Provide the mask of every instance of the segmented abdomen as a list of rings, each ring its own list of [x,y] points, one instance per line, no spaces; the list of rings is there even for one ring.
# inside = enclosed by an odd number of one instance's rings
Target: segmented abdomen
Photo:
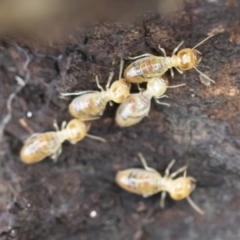
[[[135,83],[147,82],[149,78],[162,76],[168,69],[169,68],[168,63],[168,58],[162,57],[145,57],[134,62],[128,66],[124,72],[124,77],[127,81]]]
[[[115,179],[118,185],[124,189],[130,192],[145,196],[146,197],[154,194],[158,192],[159,192],[158,187],[158,183],[160,176],[157,172],[153,172],[147,171],[143,169],[129,169],[127,170],[119,171],[117,174]]]
[[[51,155],[56,152],[59,147],[61,146],[61,142],[58,138],[58,136],[56,132],[46,132],[48,133],[37,134],[36,137],[30,137],[30,138],[26,140],[25,144],[22,148],[20,154],[21,160],[26,163],[34,163],[38,162],[42,160],[46,157]]]
[[[120,105],[117,110],[115,120],[118,125],[122,127],[127,127],[136,124],[141,121],[144,117],[148,115],[150,109],[151,101],[140,92],[141,93],[134,94],[130,94],[124,102],[120,104]]]
[[[69,106],[69,111],[71,115],[77,118],[81,119],[85,119],[93,117],[97,117],[102,115],[107,103],[103,98],[101,94],[101,92],[95,92],[91,93],[87,93],[73,99]]]

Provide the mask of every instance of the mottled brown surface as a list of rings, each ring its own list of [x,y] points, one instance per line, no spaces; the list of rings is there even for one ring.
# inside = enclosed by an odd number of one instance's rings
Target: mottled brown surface
[[[0,207],[0,239],[35,240],[39,239],[58,240],[81,240],[90,239],[113,240],[198,240],[202,239],[221,240],[235,240],[240,238],[240,179],[239,175],[240,169],[240,85],[239,0],[187,1],[179,7],[177,13],[158,16],[154,13],[143,14],[128,21],[99,22],[84,29],[77,29],[63,41],[52,44],[42,44],[34,40],[21,38],[22,40],[2,38],[0,46],[0,120],[7,114],[6,103],[8,96],[17,88],[15,75],[26,77],[26,71],[23,67],[25,55],[16,47],[16,43],[25,49],[31,59],[28,69],[31,77],[28,85],[19,92],[13,103],[13,117],[7,126],[0,146],[1,168]],[[99,76],[102,86],[106,83],[110,71],[115,70],[117,80],[120,57],[132,56],[148,52],[161,54],[157,47],[160,42],[169,55],[181,40],[185,40],[185,46],[193,46],[207,36],[210,32],[217,35],[199,48],[203,55],[203,60],[199,68],[216,81],[215,85],[208,88],[200,83],[199,75],[193,69],[182,75],[176,72],[174,80],[169,78],[171,84],[187,83],[187,86],[176,89],[169,89],[167,102],[171,104],[170,108],[153,103],[148,117],[134,127],[121,129],[114,124],[116,105],[112,107],[108,106],[102,118],[92,123],[91,133],[107,139],[105,144],[86,138],[74,146],[64,142],[63,151],[57,163],[47,159],[38,164],[28,166],[21,163],[18,155],[23,142],[30,134],[18,121],[23,117],[34,132],[53,131],[52,122],[54,118],[59,122],[70,119],[67,109],[70,100],[59,99],[59,92],[97,89],[95,82],[95,73]],[[141,150],[149,165],[160,171],[164,170],[171,159],[175,158],[177,162],[175,169],[186,164],[189,165],[189,173],[198,180],[197,188],[192,195],[193,199],[207,214],[203,217],[197,214],[185,201],[175,202],[167,197],[165,210],[159,208],[159,194],[146,199],[120,189],[114,182],[115,171],[133,167],[142,167],[136,155]],[[91,218],[89,214],[93,210],[97,211],[97,218]],[[30,110],[34,116],[28,119],[25,114]]]

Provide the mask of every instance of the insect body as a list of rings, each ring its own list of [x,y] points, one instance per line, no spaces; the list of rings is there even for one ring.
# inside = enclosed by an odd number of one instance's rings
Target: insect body
[[[169,68],[171,71],[171,75],[173,78],[174,74],[172,67],[182,74],[184,70],[185,71],[190,69],[195,68],[198,73],[199,73],[209,80],[209,81],[214,83],[214,81],[208,77],[203,73],[195,67],[201,62],[202,54],[198,50],[194,49],[213,36],[211,35],[192,48],[186,48],[181,50],[176,54],[178,50],[183,43],[182,41],[174,50],[171,57],[167,57],[165,50],[159,46],[159,48],[163,53],[164,57],[158,57],[151,54],[145,54],[129,59],[138,59],[127,67],[124,72],[124,78],[128,81],[134,83],[140,83],[149,81],[150,78],[155,77],[161,77]]]
[[[127,191],[141,195],[144,197],[147,197],[162,191],[160,205],[163,209],[166,195],[167,191],[173,200],[181,200],[186,198],[190,204],[195,210],[201,214],[205,213],[193,202],[189,196],[196,187],[196,180],[192,177],[186,177],[186,171],[187,167],[185,166],[170,174],[170,170],[176,161],[172,160],[165,171],[165,175],[161,176],[155,169],[148,167],[145,160],[140,153],[139,156],[145,169],[129,169],[118,172],[115,179],[118,185]],[[175,179],[174,179],[180,172],[184,172],[183,176]]]
[[[56,161],[62,150],[62,143],[66,140],[74,144],[81,140],[86,136],[98,139],[104,141],[106,140],[87,134],[90,127],[90,123],[86,123],[79,119],[72,119],[69,123],[63,122],[60,131],[56,123],[54,123],[54,127],[56,128],[57,132],[36,133],[29,137],[22,148],[20,153],[20,157],[23,162],[29,164],[36,163],[42,160],[48,156],[51,156],[52,159]]]
[[[106,86],[106,91],[99,85],[98,77],[96,76],[97,87],[102,91],[86,91],[78,93],[72,93],[62,94],[63,96],[72,95],[80,95],[71,102],[69,106],[69,111],[71,115],[77,118],[82,119],[91,119],[99,117],[102,115],[107,105],[108,101],[113,101],[117,103],[123,102],[130,93],[130,84],[122,78],[121,80],[122,70],[122,62],[121,65],[119,77],[119,80],[114,82],[110,87],[111,79],[112,81],[113,74],[111,73]]]
[[[170,106],[168,105],[170,104],[163,103],[156,99],[167,97],[166,95],[162,95],[166,92],[167,88],[171,88],[176,87],[183,86],[186,84],[182,84],[168,87],[168,79],[164,76],[162,77],[155,77],[150,79],[147,85],[147,89],[134,94],[130,94],[124,102],[120,104],[120,105],[117,110],[117,112],[115,118],[116,123],[121,127],[126,127],[134,125],[141,121],[143,118],[149,114],[149,112],[151,104],[151,99],[154,98],[157,103]]]

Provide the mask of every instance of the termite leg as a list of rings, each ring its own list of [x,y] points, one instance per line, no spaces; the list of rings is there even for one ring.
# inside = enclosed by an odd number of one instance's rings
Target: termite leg
[[[159,43],[158,47],[161,52],[162,52],[164,57],[167,57],[166,52],[164,48],[161,48],[161,45]]]
[[[31,135],[23,142],[26,144],[28,144],[30,142],[39,135],[42,133],[35,133]]]
[[[165,177],[168,177],[170,174],[170,170],[175,163],[176,161],[173,159],[169,164],[166,169],[165,172]]]
[[[119,81],[122,77],[122,75],[123,69],[124,61],[121,57],[120,64],[119,77]]]
[[[139,92],[142,92],[144,89],[140,87],[140,84],[137,84],[137,89],[138,87]]]
[[[164,190],[161,194],[160,203],[160,207],[163,208],[164,208],[165,204],[165,201],[166,193]]]
[[[55,118],[53,121],[53,127],[57,130],[55,131],[60,131],[59,127]]]
[[[84,121],[89,121],[98,119],[102,116],[100,114],[99,116],[86,118],[80,119]]]
[[[96,136],[88,134],[85,135],[88,137],[102,142],[106,142],[107,141],[103,138]]]
[[[110,72],[108,80],[106,85],[106,89],[109,89],[111,81],[112,81],[114,74],[114,72]]]
[[[172,78],[174,78],[174,72],[172,68],[170,68],[170,73]]]
[[[158,99],[165,98],[169,98],[169,96],[167,95],[162,95],[162,96],[155,98]]]
[[[60,93],[60,95],[64,97],[65,96],[71,96],[78,95],[82,95],[86,93],[90,93],[95,91],[92,90],[88,90],[84,91],[77,92],[67,93]]]
[[[63,121],[61,125],[61,130],[64,130],[66,128],[67,122],[65,121]]]
[[[181,74],[183,74],[183,71],[176,67],[174,68]]]
[[[172,56],[175,55],[178,50],[182,45],[184,42],[183,40],[173,51]]]
[[[62,144],[58,149],[56,153],[56,157],[55,161],[57,161],[58,158],[62,152]]]
[[[182,172],[184,172],[184,177],[186,177],[186,172],[187,166],[183,166],[185,167],[182,167],[176,171],[171,174],[170,177],[173,178],[177,175]]]
[[[62,146],[60,146],[57,150],[51,157],[55,163],[56,162],[57,162],[58,157],[59,157],[62,152]]]
[[[97,86],[101,91],[105,91],[101,85],[99,84],[99,80],[97,74],[95,78]]]
[[[129,57],[126,59],[134,60],[145,57],[149,57],[154,56],[154,55],[147,53],[145,54],[144,54],[137,56],[133,57]]]
[[[145,170],[153,172],[157,172],[155,169],[148,167],[147,163],[146,162],[146,161],[141,153],[138,153],[138,155],[143,165]]]
[[[160,105],[164,105],[170,107],[171,105],[167,103],[162,102],[158,100],[156,99],[158,98],[154,98],[155,102]]]
[[[178,88],[179,87],[186,86],[186,84],[184,82],[183,84],[173,85],[167,87],[170,88]]]

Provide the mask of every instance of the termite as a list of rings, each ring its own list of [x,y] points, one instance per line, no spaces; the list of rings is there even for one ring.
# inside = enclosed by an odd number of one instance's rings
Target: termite
[[[116,112],[115,120],[118,126],[123,127],[128,127],[136,124],[140,122],[144,117],[148,116],[150,109],[151,103],[151,99],[154,98],[156,103],[169,106],[169,104],[160,102],[158,99],[163,98],[168,96],[163,95],[168,88],[174,88],[182,86],[185,86],[185,84],[181,84],[173,86],[168,86],[168,82],[167,77],[163,76],[161,77],[156,77],[152,78],[148,81],[146,90],[141,89],[139,93],[130,94],[123,103],[121,103]]]
[[[24,145],[21,150],[20,155],[21,160],[25,163],[28,164],[36,163],[40,161],[49,156],[56,162],[62,151],[62,143],[67,139],[71,144],[75,144],[86,136],[91,138],[105,142],[105,140],[99,137],[88,134],[87,133],[90,128],[90,124],[83,121],[79,119],[72,119],[67,125],[66,121],[62,122],[61,131],[55,121],[53,125],[57,131],[52,131],[44,133],[36,133],[32,135],[26,140]]]
[[[144,197],[148,197],[157,193],[161,191],[160,207],[164,209],[164,203],[167,191],[173,200],[181,200],[186,198],[190,205],[199,213],[203,215],[204,213],[193,201],[189,196],[193,191],[196,187],[196,179],[187,175],[187,165],[170,174],[170,170],[174,164],[176,160],[172,160],[168,166],[165,171],[165,175],[161,176],[155,169],[148,167],[147,163],[141,153],[139,155],[140,159],[144,167],[144,169],[133,168],[117,172],[115,179],[116,183],[125,190],[133,193],[141,195]],[[174,179],[178,174],[183,172],[183,176]]]
[[[140,83],[149,81],[150,78],[155,77],[159,77],[163,75],[170,68],[172,78],[174,76],[174,72],[172,68],[175,68],[179,73],[183,74],[183,71],[189,70],[193,68],[201,75],[203,76],[211,82],[216,83],[206,75],[199,70],[196,66],[199,64],[202,59],[202,53],[195,49],[198,47],[214,35],[210,35],[192,48],[187,48],[180,50],[176,55],[176,53],[183,43],[183,41],[175,48],[171,56],[167,56],[164,48],[159,45],[158,47],[162,52],[164,56],[163,57],[155,56],[151,54],[144,54],[139,56],[128,58],[131,59],[138,59],[127,67],[124,72],[124,78],[128,81],[132,83]]]
[[[96,81],[98,88],[102,91],[86,91],[75,93],[71,93],[61,94],[62,96],[81,95],[73,99],[69,106],[69,110],[70,114],[76,118],[83,119],[88,119],[92,118],[92,119],[100,117],[103,113],[105,109],[108,102],[113,101],[117,103],[120,103],[124,101],[130,93],[130,83],[121,78],[123,66],[123,61],[121,61],[120,68],[119,76],[119,80],[115,81],[110,85],[111,81],[113,77],[113,73],[110,74],[108,81],[106,85],[106,91],[99,83],[97,75],[96,77]]]

